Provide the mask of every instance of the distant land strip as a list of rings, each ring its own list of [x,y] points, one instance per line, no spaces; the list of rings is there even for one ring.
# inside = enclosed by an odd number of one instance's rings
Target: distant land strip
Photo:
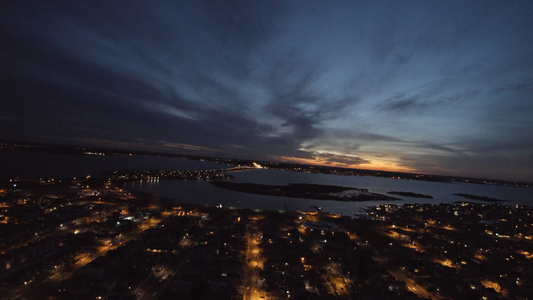
[[[469,194],[459,193],[455,193],[451,195],[454,195],[459,196],[468,199],[481,201],[492,202],[509,202],[509,200],[504,200],[492,198],[490,198],[486,196],[481,196]]]
[[[433,196],[422,194],[415,193],[411,192],[393,191],[387,192],[389,194],[404,196],[408,197],[419,198],[433,199]]]
[[[385,200],[389,201],[402,199],[376,193],[372,193],[365,189],[361,189],[350,187],[334,186],[330,185],[308,184],[271,185],[258,184],[254,183],[237,183],[225,181],[210,181],[211,184],[218,187],[240,192],[263,195],[279,197],[300,198],[322,200],[347,201],[381,201]]]

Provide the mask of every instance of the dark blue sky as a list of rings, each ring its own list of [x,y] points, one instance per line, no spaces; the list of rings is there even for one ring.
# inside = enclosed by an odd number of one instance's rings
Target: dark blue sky
[[[1,66],[0,138],[6,139],[153,150],[217,156],[315,163],[371,169],[381,169],[533,181],[533,16],[533,1],[198,1],[4,1],[0,4]]]

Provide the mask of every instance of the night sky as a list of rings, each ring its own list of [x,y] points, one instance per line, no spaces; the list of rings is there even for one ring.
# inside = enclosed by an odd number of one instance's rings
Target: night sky
[[[332,165],[336,166],[533,181],[533,1],[168,1],[3,1],[0,5],[0,139],[35,142],[150,150],[203,155]]]

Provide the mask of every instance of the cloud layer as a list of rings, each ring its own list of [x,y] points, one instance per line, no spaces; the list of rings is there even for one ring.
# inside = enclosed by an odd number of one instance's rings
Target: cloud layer
[[[500,1],[477,3],[431,1],[408,3],[378,3],[287,1],[197,1],[193,3],[124,1],[56,2],[16,2],[4,4],[0,14],[2,25],[1,71],[0,138],[110,145],[121,143],[135,147],[233,157],[290,161],[354,167],[527,180],[532,180],[533,158],[533,43],[533,5],[528,1],[505,3]]]

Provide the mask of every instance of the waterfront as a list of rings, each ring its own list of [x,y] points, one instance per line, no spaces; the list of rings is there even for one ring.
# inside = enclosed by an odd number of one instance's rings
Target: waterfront
[[[360,202],[326,201],[296,198],[277,197],[242,193],[216,187],[203,180],[170,180],[153,178],[149,181],[137,181],[125,184],[126,188],[151,194],[155,189],[159,190],[161,196],[183,203],[216,205],[266,210],[312,210],[314,206],[321,207],[324,211],[349,215],[360,212],[362,207],[384,204],[425,203],[435,204],[462,201],[482,202],[468,199],[452,194],[459,193],[483,196],[510,201],[503,204],[531,205],[533,198],[533,189],[507,186],[457,183],[447,183],[413,180],[406,180],[378,177],[345,176],[264,169],[252,169],[245,171],[231,172],[233,182],[278,185],[286,185],[292,183],[323,184],[367,189],[375,193],[386,194],[391,191],[413,192],[432,196],[433,199],[418,198],[399,196],[404,201],[364,201]],[[5,179],[18,176],[22,178],[62,178],[92,175],[115,170],[198,170],[227,169],[227,165],[212,162],[163,157],[142,156],[138,155],[128,156],[71,155],[30,151],[2,149],[0,154],[3,164],[0,174]]]
[[[533,189],[503,186],[455,183],[444,183],[410,180],[403,180],[373,177],[344,176],[261,169],[229,173],[236,178],[230,180],[237,182],[246,182],[262,184],[282,185],[298,183],[325,184],[368,189],[372,192],[383,194],[392,191],[407,191],[431,195],[433,199],[416,198],[399,196],[404,201],[365,201],[359,202],[329,201],[295,198],[278,197],[250,194],[232,191],[216,187],[203,180],[186,181],[153,179],[149,181],[139,181],[127,184],[126,188],[149,193],[157,189],[162,196],[185,203],[215,205],[267,210],[299,210],[310,211],[314,205],[321,207],[324,211],[349,215],[360,212],[362,207],[372,206],[382,204],[427,203],[433,204],[444,203],[452,203],[456,201],[470,201],[479,203],[483,202],[469,200],[453,194],[458,193],[481,195],[509,201],[503,204],[509,204],[530,205],[533,198]]]

